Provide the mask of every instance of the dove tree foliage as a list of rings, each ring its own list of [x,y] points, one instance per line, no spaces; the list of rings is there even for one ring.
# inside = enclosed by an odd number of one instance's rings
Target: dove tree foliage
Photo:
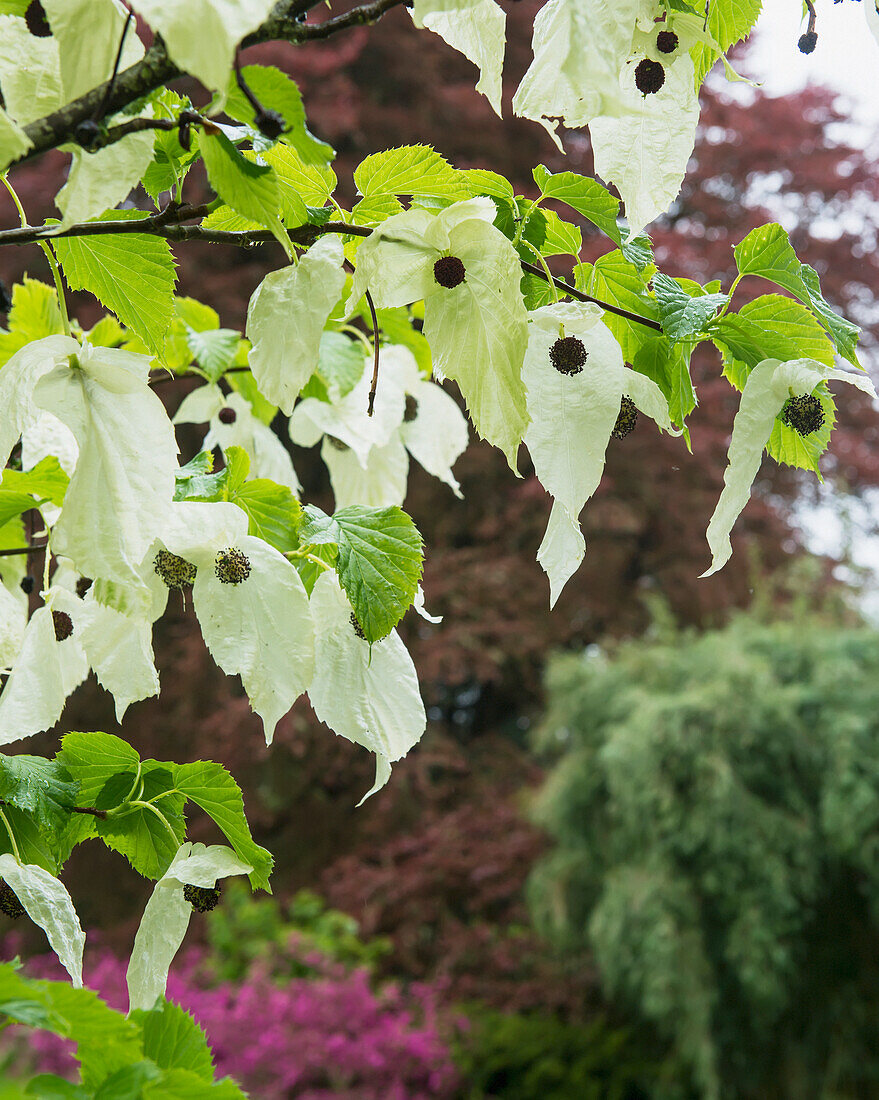
[[[725,55],[752,30],[761,0],[548,0],[533,21],[533,60],[512,98],[512,112],[543,126],[562,149],[566,131],[588,126],[599,179],[535,166],[529,197],[488,167],[458,170],[430,146],[391,148],[368,155],[353,172],[358,201],[342,205],[331,147],[310,132],[297,84],[278,68],[243,63],[248,47],[278,39],[293,48],[372,23],[404,0],[375,0],[334,15],[312,0],[0,0],[0,170],[22,224],[0,228],[0,246],[39,244],[52,279],[15,285],[0,348],[0,745],[53,729],[71,692],[92,672],[114,699],[117,713],[161,690],[150,637],[169,599],[190,601],[216,664],[240,678],[270,742],[277,723],[303,693],[328,727],[376,755],[376,791],[426,728],[415,668],[395,628],[409,608],[430,619],[420,585],[424,545],[403,505],[411,460],[461,495],[453,467],[473,431],[504,454],[515,476],[523,443],[552,502],[538,555],[554,604],[587,550],[580,515],[601,480],[607,450],[632,431],[639,413],[686,448],[698,401],[688,362],[701,342],[718,348],[725,378],[740,394],[723,493],[708,526],[709,572],[721,568],[762,456],[816,472],[834,422],[833,387],[845,381],[876,397],[857,355],[858,330],[823,297],[817,272],[797,256],[780,224],[757,227],[734,249],[738,275],[728,287],[658,270],[647,227],[675,201],[693,148],[701,84],[712,69],[738,80]],[[251,839],[239,787],[220,763],[146,761],[118,735],[68,733],[54,758],[0,754],[0,910],[41,924],[76,988],[28,981],[11,963],[0,966],[0,1013],[78,1040],[83,1095],[241,1095],[231,1082],[215,1082],[198,1028],[162,1001],[167,973],[193,910],[210,907],[225,875],[247,874],[254,888],[268,889],[272,857]],[[81,989],[84,933],[58,873],[77,843],[99,839],[156,884],[135,941],[129,972],[131,1014],[119,1018]],[[224,328],[211,306],[174,293],[187,242],[277,245],[277,267],[252,289],[245,333]],[[500,115],[506,16],[495,0],[413,0],[410,17],[477,65],[479,90]],[[31,226],[15,169],[52,149],[70,155],[55,198],[60,217]],[[302,500],[291,448],[320,445],[336,500],[332,515]],[[211,816],[228,843],[205,848],[186,841],[186,805]],[[68,312],[65,289],[90,291],[107,313],[87,332]],[[175,424],[206,425],[201,451],[181,463]],[[579,262],[583,222],[607,237],[607,252],[593,263]],[[174,409],[161,399],[164,382],[185,374],[201,383]],[[767,292],[734,310],[733,294],[743,279]],[[194,99],[171,87],[183,75],[201,82]],[[871,31],[879,18],[864,0]]]

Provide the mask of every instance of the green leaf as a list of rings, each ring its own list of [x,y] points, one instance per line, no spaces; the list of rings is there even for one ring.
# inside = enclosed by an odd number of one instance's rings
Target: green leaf
[[[298,85],[286,74],[273,66],[252,65],[243,67],[242,72],[245,82],[264,107],[275,110],[283,116],[287,128],[278,140],[293,147],[304,163],[323,166],[335,160],[335,150],[328,144],[316,138],[307,128],[304,107]],[[239,87],[233,74],[230,78],[225,106],[225,112],[232,117],[253,126],[255,122],[255,111]]]
[[[96,797],[110,778],[120,772],[135,771],[140,763],[140,756],[127,742],[113,735],[102,732],[71,732],[62,738],[62,748],[55,757],[73,779],[80,783],[79,798],[81,805],[94,806]]]
[[[176,788],[186,798],[194,802],[211,817],[224,834],[238,857],[255,868],[249,877],[253,889],[264,889],[270,892],[269,879],[273,863],[272,855],[253,841],[245,815],[242,795],[238,785],[230,774],[219,764],[209,760],[174,766],[174,780]]]
[[[542,210],[544,221],[544,240],[539,249],[544,256],[569,255],[577,259],[582,247],[582,233],[578,227],[562,220],[554,210]]]
[[[280,219],[281,200],[277,177],[271,164],[257,164],[241,154],[220,129],[204,130],[199,131],[199,145],[211,185],[224,202],[242,216],[262,226],[266,226],[287,241]]]
[[[266,425],[271,425],[278,411],[278,407],[267,400],[260,392],[252,372],[248,371],[238,371],[228,375],[227,380],[232,389],[250,403],[253,414]]]
[[[513,186],[506,178],[492,171],[484,169],[470,169],[460,172],[469,185],[471,195],[475,196],[484,195],[509,201],[514,200],[515,192]]]
[[[107,1076],[94,1093],[94,1100],[142,1100],[144,1086],[151,1081],[155,1081],[163,1075],[152,1062],[140,1061],[131,1065],[125,1066]]]
[[[247,1100],[246,1095],[231,1078],[225,1078],[213,1084],[209,1084],[190,1071],[175,1068],[166,1072],[159,1081],[146,1086],[143,1093],[145,1100]]]
[[[68,808],[76,804],[78,785],[58,761],[25,754],[10,756],[0,753],[0,802],[16,807],[32,816],[36,824],[49,830],[64,823],[68,816]]]
[[[36,865],[57,876],[58,868],[69,856],[69,848],[65,840],[70,821],[55,825],[48,835],[39,828],[31,815],[11,805],[4,808],[4,813],[14,836],[19,855],[23,863]],[[7,853],[15,854],[6,829],[0,822],[0,854]],[[78,818],[84,815],[65,815],[69,818]]]
[[[800,263],[784,229],[775,222],[754,229],[733,250],[739,272],[743,275],[750,274],[764,278],[783,287],[814,312],[835,343],[842,355],[855,365],[860,366],[855,351],[860,329],[833,311],[821,294],[819,278],[813,268]]]
[[[338,546],[334,543],[311,545],[308,552],[309,557],[294,557],[290,559],[299,574],[307,593],[310,596],[318,577],[326,570],[316,563],[320,561],[330,567],[334,567],[338,556]]]
[[[212,382],[216,382],[235,359],[241,337],[237,330],[221,328],[197,331],[187,326],[187,341],[193,357]]]
[[[197,153],[183,148],[179,140],[179,131],[176,127],[171,130],[156,130],[153,152],[153,159],[141,180],[142,185],[155,203],[162,192],[174,190],[184,179],[190,167],[197,159]],[[155,117],[177,120],[183,110],[192,109],[192,103],[188,97],[181,96],[168,88],[163,88],[151,98]]]
[[[248,515],[248,533],[262,539],[283,553],[299,546],[299,529],[302,517],[302,507],[289,488],[264,477],[247,481],[231,495],[230,499]]]
[[[185,836],[185,822],[183,816],[185,800],[181,794],[169,793],[174,790],[173,776],[170,765],[154,761],[144,761],[141,775],[143,789],[137,801],[147,803],[161,795],[153,808],[135,805],[111,807],[120,811],[96,820],[95,826],[97,834],[109,848],[125,856],[137,872],[150,879],[158,879],[166,870]],[[114,797],[124,796],[131,786],[131,781],[127,775],[119,779],[118,787],[112,778],[107,785]]]
[[[351,391],[363,375],[365,352],[363,344],[337,332],[324,332],[321,338],[317,368],[301,393],[300,397],[315,397],[326,402],[336,402]],[[407,319],[406,326],[412,329]]]
[[[574,209],[619,245],[622,241],[621,231],[617,223],[620,202],[596,180],[569,171],[552,174],[542,165],[538,165],[532,172],[533,177],[544,196],[564,203]]]
[[[62,504],[70,478],[60,465],[58,458],[48,455],[28,471],[21,471],[8,468],[4,470],[0,484],[0,490],[10,490],[28,494],[41,500],[47,500],[58,506]]]
[[[352,216],[357,224],[370,225],[376,225],[403,210],[402,204],[394,195],[388,194],[372,195],[357,202],[352,209]]]
[[[250,468],[250,459],[248,453],[241,447],[231,446],[224,453],[226,465],[221,471],[209,474],[196,474],[184,481],[178,482],[175,491],[174,500],[225,501],[233,500],[235,494],[244,483]]]
[[[810,358],[830,367],[834,361],[833,347],[826,332],[807,308],[791,298],[775,294],[762,296],[748,303],[737,313],[728,313],[708,325],[708,332],[724,356],[724,373],[737,388],[742,389],[747,372],[744,368],[752,368],[764,359],[775,358],[785,361],[800,358]]]
[[[594,265],[580,264],[573,269],[577,288],[604,301],[653,320],[659,320],[657,303],[647,288],[652,268],[639,269],[625,258],[620,250],[615,250],[599,258]],[[651,340],[659,339],[662,335],[639,323],[605,312],[602,319],[621,345],[625,361],[632,362],[643,345]]]
[[[168,241],[154,235],[127,232],[113,235],[56,238],[53,242],[68,285],[74,290],[87,290],[106,306],[154,352],[158,351],[173,316],[173,295],[176,278],[175,264]],[[145,212],[134,210],[112,210],[102,215],[97,221],[131,221],[146,217]]]
[[[724,294],[705,294],[699,287],[699,294],[691,295],[674,279],[658,271],[653,277],[652,282],[664,335],[674,341],[688,339],[703,332],[707,323],[721,307],[729,301],[729,296]]]
[[[202,451],[197,454],[187,463],[175,471],[175,480],[179,482],[191,481],[195,477],[211,473],[213,469],[213,453],[208,451]]]
[[[275,169],[279,181],[298,194],[306,204],[322,207],[330,197],[335,189],[337,181],[334,171],[328,166],[320,164],[310,164],[301,159],[295,150],[289,146],[279,144],[261,153],[262,158]]]
[[[25,275],[21,283],[12,287],[12,306],[8,318],[10,332],[23,336],[27,342],[51,335],[62,334],[64,330],[55,288]]]
[[[40,1074],[29,1082],[25,1090],[25,1095],[35,1097],[39,1100],[91,1100],[92,1094],[82,1087],[54,1074]]]
[[[401,147],[370,155],[354,170],[354,181],[360,194],[367,197],[383,194],[394,195],[419,195],[461,199],[470,195],[467,179],[455,170],[442,156],[429,146],[415,145]]]
[[[668,402],[671,419],[677,426],[684,427],[686,419],[698,404],[688,365],[695,344],[686,341],[676,342],[663,338],[646,342],[634,357],[633,366],[635,370],[652,379],[662,391]]]
[[[26,492],[22,492],[0,489],[0,527],[16,517],[38,506],[39,502]]]
[[[177,1068],[186,1069],[202,1080],[212,1083],[214,1074],[212,1055],[203,1030],[182,1007],[163,999],[159,1007],[149,1012],[138,1011],[132,1014],[132,1019],[142,1028],[144,1055],[162,1070]]]
[[[338,511],[331,517],[318,515],[316,509],[307,509],[309,521],[302,535],[303,542],[334,543],[338,546],[337,570],[340,581],[352,605],[356,617],[368,642],[375,642],[388,634],[399,621],[414,599],[423,568],[423,546],[421,537],[411,518],[397,506],[381,509],[351,506]]]

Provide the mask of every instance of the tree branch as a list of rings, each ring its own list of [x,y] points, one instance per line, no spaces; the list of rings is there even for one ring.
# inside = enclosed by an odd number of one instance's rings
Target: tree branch
[[[553,277],[552,281],[556,288],[579,301],[595,304],[607,311],[631,321],[653,329],[661,334],[663,330],[660,323],[652,319],[644,317],[586,294],[571,286],[563,280]],[[527,272],[547,281],[545,272],[539,267],[523,260],[520,265]]]
[[[53,148],[73,142],[74,130],[78,124],[88,119],[99,121],[116,113],[147,94],[184,74],[169,57],[164,42],[157,36],[153,45],[139,62],[60,109],[24,127],[24,132],[32,144],[30,149],[10,167],[26,162]],[[319,4],[319,0],[279,0],[269,18],[239,45],[243,48],[274,40],[283,40],[294,44],[328,37],[341,30],[373,23],[387,10],[406,2],[406,0],[374,0],[319,24],[304,24],[298,20]]]

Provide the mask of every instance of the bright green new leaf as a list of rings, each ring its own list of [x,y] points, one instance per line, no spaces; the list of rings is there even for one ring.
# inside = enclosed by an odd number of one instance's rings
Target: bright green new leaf
[[[186,798],[174,791],[173,775],[167,766],[149,760],[142,765],[143,790],[140,798],[126,805],[120,804],[133,786],[134,774],[124,774],[110,780],[96,800],[98,808],[105,808],[104,799],[117,803],[107,817],[96,819],[95,826],[97,834],[107,846],[125,856],[135,870],[146,878],[155,879],[164,873],[185,836],[186,828],[183,812]],[[147,803],[161,795],[155,805]]]
[[[187,342],[195,360],[211,381],[216,382],[228,367],[232,365],[237,353],[240,340],[238,330],[220,328],[198,331],[187,327]]]
[[[213,1082],[214,1071],[212,1055],[203,1030],[193,1017],[177,1004],[163,1000],[161,1004],[148,1013],[133,1013],[132,1017],[142,1030],[144,1055],[162,1070],[178,1068],[190,1071],[194,1077],[207,1082]]]
[[[56,505],[62,505],[70,478],[54,456],[47,456],[34,466],[26,470],[5,469],[0,480],[0,492],[5,490],[26,493],[41,500],[47,500]],[[6,521],[0,522],[0,527]]]
[[[330,145],[316,138],[307,128],[305,112],[300,91],[296,84],[287,74],[272,66],[249,65],[242,68],[242,75],[247,85],[264,107],[281,113],[287,128],[278,140],[293,147],[304,162],[322,167],[330,163],[335,157],[335,152]],[[232,117],[253,126],[255,122],[255,113],[251,104],[241,91],[235,78],[230,76],[226,99],[225,111]]]
[[[401,147],[370,155],[354,170],[354,181],[360,194],[366,197],[381,195],[420,195],[459,199],[468,197],[470,189],[466,178],[459,173],[437,152],[429,146],[416,145]]]
[[[54,245],[68,284],[74,290],[87,290],[109,309],[153,351],[160,350],[163,336],[171,322],[174,311],[175,264],[168,241],[151,234],[121,233],[116,235],[59,238]],[[100,221],[132,221],[145,216],[141,211],[114,211],[101,215]]]
[[[128,743],[114,735],[102,732],[70,732],[62,740],[62,748],[55,758],[80,786],[79,797],[82,805],[93,806],[97,796],[111,778],[119,773],[136,771],[140,763],[140,756]]]
[[[314,397],[326,402],[337,401],[350,393],[363,376],[365,350],[363,344],[341,333],[328,331],[321,334],[317,368],[302,391],[301,397]]]
[[[249,875],[252,888],[270,890],[269,879],[273,863],[272,855],[253,841],[245,815],[241,790],[231,775],[220,764],[210,761],[192,762],[174,767],[174,785],[179,792],[195,803],[214,820],[239,858],[253,867]]]
[[[247,480],[230,498],[248,516],[248,534],[259,538],[283,553],[295,549],[299,541],[298,534],[302,516],[302,507],[289,488],[267,479]]]
[[[596,180],[569,171],[551,174],[542,164],[533,170],[533,178],[544,196],[564,203],[574,209],[619,245],[622,239],[617,220],[619,213],[620,202]]]
[[[12,756],[0,754],[0,802],[8,806],[15,806],[31,815],[37,824],[46,829],[51,829],[65,822],[69,814],[69,807],[76,805],[78,786],[58,761],[25,754]]]

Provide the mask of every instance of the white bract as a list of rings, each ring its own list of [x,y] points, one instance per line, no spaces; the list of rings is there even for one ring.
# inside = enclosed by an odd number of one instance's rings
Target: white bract
[[[43,0],[43,5],[58,51],[62,94],[65,102],[75,99],[101,84],[110,77],[128,13],[124,5],[117,0]],[[136,33],[136,25],[132,19],[127,31],[120,61],[120,71],[128,68],[143,56],[143,47]]]
[[[506,17],[494,0],[416,0],[410,14],[416,27],[424,27],[436,33],[479,68],[480,77],[475,89],[484,94],[497,114],[501,116],[502,74],[505,46]]]
[[[82,959],[85,937],[70,896],[63,884],[46,870],[38,865],[23,864],[10,853],[0,855],[0,877],[10,886],[30,918],[45,931],[51,948],[71,977],[74,988],[82,988]]]
[[[52,538],[53,551],[70,559],[81,573],[96,578],[132,580],[156,529],[161,527],[174,492],[177,449],[173,428],[158,396],[148,387],[149,356],[82,344],[69,340],[70,357],[43,374],[33,391],[34,403],[61,419],[75,436],[80,452]]]
[[[229,675],[239,674],[252,706],[263,720],[267,744],[271,740],[277,723],[311,682],[314,666],[313,626],[308,597],[296,568],[267,542],[247,534],[248,524],[246,513],[230,502],[181,502],[173,505],[165,526],[141,565],[140,574],[156,594],[159,615],[164,607],[167,589],[155,570],[156,553],[162,548],[192,564],[197,571],[192,591],[194,606],[206,645],[219,666]],[[250,573],[239,581],[221,579],[217,556],[229,549],[244,556]]]
[[[301,445],[312,445],[324,434],[321,455],[329,471],[337,509],[353,504],[375,507],[402,505],[406,495],[409,460],[407,451],[431,474],[446,483],[459,498],[461,490],[450,468],[467,446],[467,423],[453,399],[434,383],[424,379],[410,350],[403,346],[391,345],[381,348],[378,383],[373,418],[367,415],[368,389],[371,382],[372,366],[366,366],[359,384],[345,397],[327,403],[311,397],[301,402],[294,411],[290,426],[291,439]]]
[[[156,33],[160,34],[171,58],[179,68],[196,77],[211,91],[225,92],[236,48],[243,38],[262,24],[268,18],[275,0],[137,0],[135,6]]]
[[[246,335],[253,342],[248,361],[261,393],[289,415],[297,397],[317,367],[321,337],[329,314],[341,296],[345,280],[342,245],[338,236],[328,235],[318,240],[297,262],[268,274],[253,294],[248,309]]]
[[[228,846],[183,843],[177,852],[168,869],[156,885],[144,911],[136,936],[127,972],[129,1011],[141,1009],[149,1012],[164,992],[170,965],[184,939],[192,912],[192,905],[183,897],[183,885],[190,885],[210,889],[220,880],[233,875],[250,874],[254,867],[242,862]]]
[[[731,556],[730,531],[748,501],[753,481],[760,467],[763,451],[770,438],[776,418],[781,412],[788,398],[811,394],[821,381],[849,383],[876,399],[876,392],[868,376],[829,368],[812,359],[801,359],[784,362],[776,359],[766,359],[753,368],[744,385],[728,452],[728,465],[724,474],[724,487],[708,527],[706,535],[712,554],[712,565],[701,577],[710,576],[722,568]]]
[[[635,20],[641,6],[640,0],[549,0],[535,17],[532,42],[534,58],[513,99],[513,112],[542,124],[561,150],[561,143],[556,132],[560,119],[570,128],[584,126],[600,115],[613,115],[621,109],[619,86],[620,70],[631,49]]]
[[[367,288],[378,306],[400,306],[424,299],[424,334],[430,344],[436,375],[458,382],[477,432],[504,452],[512,469],[516,471],[516,456],[527,422],[521,369],[527,338],[526,312],[519,287],[521,272],[519,257],[508,239],[492,225],[497,210],[490,199],[480,198],[455,203],[435,215],[416,207],[387,219],[360,245],[349,310],[356,306]],[[453,256],[464,265],[463,281],[451,287],[438,283],[434,267],[438,260]]]
[[[38,380],[52,369],[65,363],[71,354],[79,353],[80,345],[70,337],[58,335],[29,342],[12,356],[0,371],[0,459],[5,467],[13,447],[23,433],[41,419],[43,413],[35,404],[33,394]]]
[[[654,382],[624,366],[620,346],[601,320],[601,309],[591,304],[561,303],[540,308],[529,315],[530,334],[523,372],[530,420],[524,441],[530,453],[538,479],[555,501],[538,559],[550,579],[550,606],[554,605],[563,586],[581,562],[586,548],[579,526],[579,513],[600,484],[606,451],[624,396],[630,397],[638,409],[655,420],[661,429],[679,435],[671,424],[666,400]],[[561,336],[580,339],[587,357],[579,372],[565,375],[553,366],[549,351]]]
[[[182,401],[173,419],[173,424],[190,423],[209,423],[209,430],[202,443],[201,450],[210,451],[217,445],[225,453],[230,446],[242,447],[251,459],[248,478],[267,478],[290,488],[297,496],[301,487],[288,452],[272,429],[255,415],[249,402],[241,395],[234,392],[225,396],[217,385],[208,384],[197,388]],[[219,415],[222,409],[230,409],[234,415],[232,423],[224,423]]]
[[[315,629],[315,673],[308,695],[317,716],[336,733],[376,754],[376,779],[374,785],[361,802],[385,785],[390,775],[392,763],[405,755],[420,739],[426,727],[426,717],[412,660],[395,630],[371,646],[356,635],[352,620],[352,608],[333,571],[326,571],[316,581],[311,598]]]

